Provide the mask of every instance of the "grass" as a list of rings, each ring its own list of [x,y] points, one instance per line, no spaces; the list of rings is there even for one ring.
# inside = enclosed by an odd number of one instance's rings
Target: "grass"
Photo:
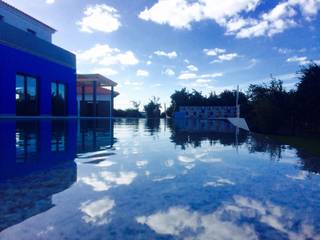
[[[318,156],[320,156],[320,139],[310,138],[295,137],[289,136],[279,136],[271,135],[270,138],[281,143],[290,145],[296,148],[299,148],[311,154]]]

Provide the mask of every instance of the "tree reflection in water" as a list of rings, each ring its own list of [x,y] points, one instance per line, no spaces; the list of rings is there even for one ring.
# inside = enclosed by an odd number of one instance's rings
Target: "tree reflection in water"
[[[271,161],[280,161],[286,158],[287,151],[294,151],[295,149],[287,145],[274,141],[265,135],[250,133],[246,131],[237,129],[227,121],[221,120],[202,121],[198,120],[181,120],[177,121],[168,121],[168,126],[171,132],[170,140],[183,149],[190,147],[196,148],[201,147],[203,142],[207,142],[212,146],[219,144],[226,146],[239,147],[245,144],[250,153],[267,153]],[[320,163],[319,158],[311,155],[305,152],[300,149],[296,149],[295,155],[297,160],[296,164],[303,170],[314,173],[320,173]]]

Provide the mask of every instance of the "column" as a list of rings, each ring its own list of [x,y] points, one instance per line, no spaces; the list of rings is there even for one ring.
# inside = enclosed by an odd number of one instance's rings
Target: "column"
[[[93,116],[96,117],[97,115],[97,98],[96,94],[97,96],[96,92],[97,94],[96,90],[97,86],[97,82],[95,81],[93,81]]]
[[[110,118],[114,117],[113,116],[114,102],[114,88],[115,87],[111,86],[111,91],[110,106]]]
[[[84,106],[85,102],[85,85],[81,85],[81,89],[82,93],[81,91],[82,95],[81,93],[82,97],[80,101],[79,100],[79,105],[80,105],[78,109],[79,109],[79,111],[78,115],[81,116],[81,108],[82,110],[81,106]]]

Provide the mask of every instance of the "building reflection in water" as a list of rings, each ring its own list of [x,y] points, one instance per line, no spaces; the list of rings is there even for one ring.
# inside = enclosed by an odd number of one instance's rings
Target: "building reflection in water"
[[[0,180],[26,175],[37,170],[43,170],[48,169],[62,162],[73,161],[76,156],[76,151],[77,125],[76,121],[68,121],[32,120],[28,121],[0,121],[0,136],[7,136],[0,139],[0,150],[2,157],[0,160]]]
[[[114,137],[113,122],[112,120],[100,119],[89,119],[87,120],[80,120],[78,127],[78,138],[77,145],[78,153],[82,153],[93,152],[101,150],[112,149],[115,141]]]
[[[184,120],[179,120],[172,122],[168,122],[168,125],[171,130],[172,134],[170,139],[176,144],[184,148],[188,145],[190,145],[193,147],[200,147],[202,141],[209,141],[211,145],[218,143],[225,145],[232,145],[236,147],[242,144],[247,141],[248,136],[248,132],[239,129],[235,127],[227,121],[223,120],[199,120],[188,119]]]
[[[45,120],[15,121],[10,120],[6,121],[0,121],[0,135],[5,137],[0,138],[0,151],[2,155],[0,159],[0,231],[25,220],[33,216],[46,211],[53,207],[52,196],[69,188],[77,179],[77,169],[75,161],[77,154],[77,149],[80,153],[112,148],[114,142],[113,131],[113,124],[111,121],[91,120],[87,120],[79,122],[75,120],[59,120],[55,121]]]
[[[7,136],[0,139],[0,151],[2,155],[0,159],[0,231],[10,226],[14,225],[42,212],[46,211],[54,206],[52,202],[52,196],[57,193],[69,188],[77,180],[77,169],[74,160],[76,156],[77,121],[65,121],[33,120],[31,121],[0,121],[0,136]]]

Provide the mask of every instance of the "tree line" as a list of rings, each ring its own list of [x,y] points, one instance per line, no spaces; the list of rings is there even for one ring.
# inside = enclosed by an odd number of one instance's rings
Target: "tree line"
[[[295,89],[287,91],[283,86],[283,82],[272,77],[270,83],[254,84],[250,84],[246,92],[239,92],[239,103],[241,107],[241,117],[245,117],[252,131],[263,133],[274,134],[320,136],[320,65],[314,63],[302,67],[297,73],[299,80]],[[234,106],[236,99],[236,91],[225,90],[219,94],[213,92],[208,95],[204,95],[200,91],[194,90],[190,92],[185,88],[174,92],[171,96],[171,104],[165,113],[169,116],[173,116],[174,112],[178,111],[180,106]],[[146,113],[146,117],[160,117],[161,104],[159,102],[159,98],[154,97],[143,107]],[[132,110],[141,118],[138,105],[127,113],[132,113]]]

